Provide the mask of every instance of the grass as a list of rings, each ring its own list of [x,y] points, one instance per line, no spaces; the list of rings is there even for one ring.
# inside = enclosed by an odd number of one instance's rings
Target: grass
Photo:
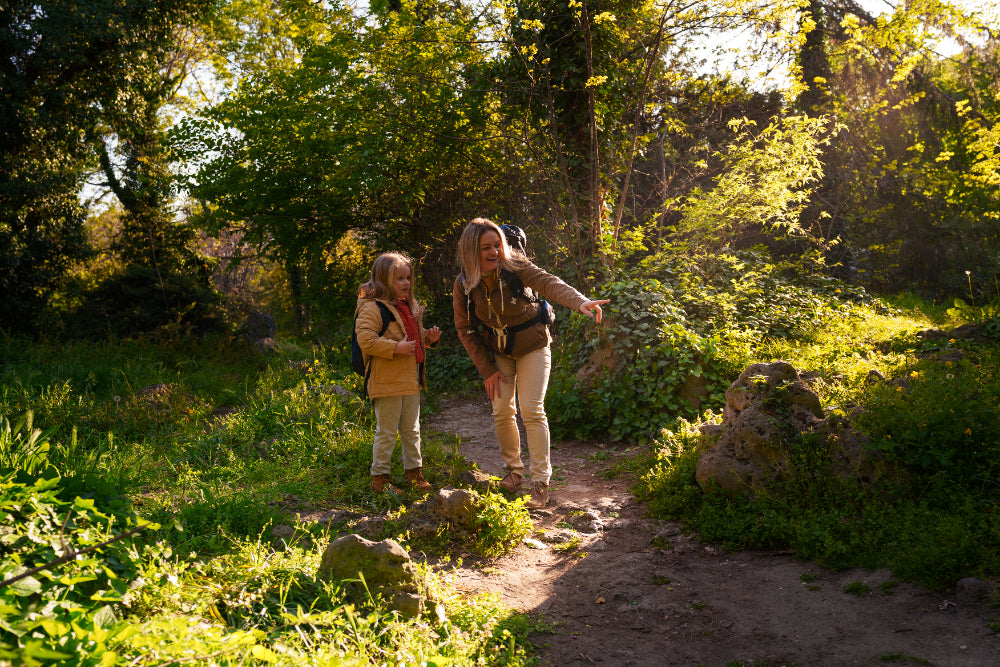
[[[51,477],[58,497],[81,493],[99,504],[112,501],[127,516],[161,525],[146,538],[125,540],[117,560],[130,565],[113,581],[131,581],[109,607],[86,598],[55,635],[33,621],[32,597],[0,598],[0,606],[15,602],[21,616],[5,606],[0,659],[33,664],[77,634],[80,662],[109,660],[141,665],[180,661],[222,665],[283,664],[311,665],[392,663],[529,664],[526,635],[538,628],[533,620],[504,608],[495,596],[468,596],[450,588],[445,572],[417,565],[432,603],[426,615],[408,620],[389,610],[377,597],[362,601],[315,577],[323,548],[338,530],[296,520],[298,514],[334,508],[384,518],[381,535],[447,563],[452,552],[498,556],[519,542],[532,526],[522,505],[492,494],[478,495],[475,531],[443,527],[418,537],[410,534],[405,514],[417,495],[377,496],[368,489],[373,417],[370,404],[334,388],[359,389],[338,353],[284,340],[281,355],[267,359],[222,340],[177,340],[161,346],[137,341],[110,344],[34,342],[9,337],[0,340],[0,415],[7,417],[0,435],[0,479]],[[430,435],[423,442],[424,472],[435,486],[455,485],[457,473],[468,464],[457,457],[453,439]],[[59,544],[61,519],[38,516],[40,534]],[[39,543],[24,542],[23,562],[46,562]],[[280,523],[292,526],[294,536],[272,543],[270,528]],[[20,639],[6,631],[23,622],[36,628]],[[44,444],[39,465],[23,452]],[[404,477],[398,452],[391,472],[397,481]],[[10,480],[0,488],[0,500],[14,489]]]
[[[784,476],[745,496],[731,496],[696,484],[694,476],[701,445],[699,427],[703,420],[719,421],[720,415],[708,413],[700,420],[678,422],[653,445],[653,458],[636,489],[658,518],[683,520],[706,540],[719,542],[726,548],[793,548],[797,555],[834,569],[889,567],[898,581],[915,581],[939,590],[968,575],[995,580],[1000,573],[1000,486],[996,485],[1000,447],[1000,355],[995,345],[946,340],[933,343],[917,339],[917,331],[959,325],[939,308],[915,308],[892,315],[860,306],[853,316],[835,319],[798,340],[769,340],[754,353],[757,360],[783,359],[816,376],[813,386],[827,413],[853,414],[853,423],[868,435],[870,443],[899,474],[888,476],[875,485],[834,479],[824,472],[836,450],[802,439],[792,446],[791,467]],[[870,385],[864,380],[873,368],[891,381]],[[961,350],[962,361],[936,361],[936,355],[954,355]]]

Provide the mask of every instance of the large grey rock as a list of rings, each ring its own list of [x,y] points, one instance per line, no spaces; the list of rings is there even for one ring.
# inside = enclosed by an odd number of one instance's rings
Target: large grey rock
[[[885,473],[883,461],[866,449],[867,437],[853,429],[844,417],[825,417],[817,394],[809,388],[792,365],[783,361],[750,365],[727,390],[722,424],[702,426],[702,438],[709,446],[699,459],[695,478],[701,486],[712,483],[727,491],[748,493],[784,472],[789,462],[789,446],[803,434],[815,432],[817,445],[834,447],[835,453],[830,473],[841,477],[855,477],[869,484]]]
[[[323,554],[316,578],[323,580],[351,580],[363,578],[368,590],[375,594],[381,593],[392,608],[410,616],[419,615],[424,600],[419,594],[416,573],[408,553],[394,540],[371,542],[356,534],[351,534],[332,541]],[[360,583],[348,583],[348,589],[361,592]]]

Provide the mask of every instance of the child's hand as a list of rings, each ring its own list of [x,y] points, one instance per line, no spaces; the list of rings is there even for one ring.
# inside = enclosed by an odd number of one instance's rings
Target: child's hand
[[[398,355],[413,356],[415,353],[416,345],[415,341],[407,340],[404,340],[397,342],[394,350],[394,354]]]
[[[432,344],[436,344],[440,338],[441,334],[441,330],[437,325],[426,331],[426,336],[428,343]]]

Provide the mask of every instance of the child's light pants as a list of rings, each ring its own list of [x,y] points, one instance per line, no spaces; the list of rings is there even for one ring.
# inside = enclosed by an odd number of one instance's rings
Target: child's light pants
[[[420,404],[420,394],[415,395],[382,397],[372,399],[377,422],[373,447],[373,462],[371,468],[371,476],[390,474],[391,459],[395,446],[397,431],[402,444],[403,465],[405,470],[409,470],[422,467],[419,424]]]
[[[516,422],[515,396],[520,407],[521,417],[525,428],[530,465],[530,482],[549,482],[551,475],[549,427],[544,409],[544,402],[551,365],[551,349],[547,346],[516,359],[500,354],[495,354],[495,364],[509,382],[499,382],[500,394],[492,402],[495,430],[499,442],[501,454],[508,470],[523,475],[524,469],[520,453],[520,437]]]

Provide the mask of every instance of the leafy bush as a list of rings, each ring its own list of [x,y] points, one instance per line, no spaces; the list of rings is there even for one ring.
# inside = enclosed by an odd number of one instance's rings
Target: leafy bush
[[[725,389],[751,360],[753,344],[765,339],[807,338],[836,316],[852,312],[858,302],[870,300],[862,289],[850,288],[799,265],[780,266],[770,262],[763,250],[728,253],[694,259],[663,254],[648,257],[626,275],[614,274],[591,292],[609,300],[606,323],[596,329],[580,317],[561,324],[547,407],[555,436],[563,438],[587,438],[606,433],[612,439],[644,443],[677,417],[695,417],[701,409],[721,407]],[[581,388],[577,370],[598,362],[604,365]]]
[[[921,475],[945,477],[948,483],[972,489],[998,491],[996,481],[1000,470],[1000,351],[984,348],[969,349],[969,354],[957,361],[921,361],[904,368],[901,380],[893,383],[875,385],[859,399],[866,409],[857,420],[858,425],[870,433],[875,447],[893,460],[900,461]]]
[[[78,664],[101,664],[102,657],[113,658],[109,645],[121,628],[115,606],[128,603],[140,568],[139,544],[131,536],[143,529],[155,529],[157,525],[139,521],[113,493],[82,497],[73,491],[90,485],[60,478],[46,460],[47,441],[24,420],[13,430],[7,422],[1,448],[8,453],[24,445],[31,452],[29,456],[5,456],[0,471],[0,579],[5,583],[0,588],[0,657],[17,664],[34,665],[44,661],[71,660]],[[26,438],[22,431],[26,423],[30,434]]]
[[[474,545],[473,552],[485,557],[496,557],[506,554],[519,544],[532,531],[533,525],[524,504],[526,500],[522,497],[509,502],[503,496],[493,493],[487,493],[478,496]]]
[[[157,271],[146,267],[130,267],[124,273],[110,277],[85,296],[82,304],[68,317],[67,332],[73,337],[99,339],[107,337],[122,338],[159,331],[172,335],[183,333],[201,334],[225,331],[226,326],[218,295],[190,275]]]

